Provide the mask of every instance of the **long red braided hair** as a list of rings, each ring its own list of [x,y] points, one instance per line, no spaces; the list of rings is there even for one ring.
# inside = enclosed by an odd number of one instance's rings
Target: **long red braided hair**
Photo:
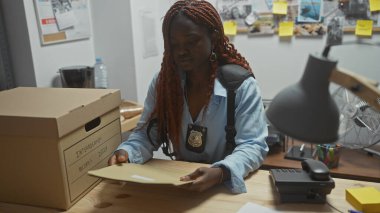
[[[155,118],[158,120],[158,138],[167,137],[171,141],[175,152],[178,153],[180,140],[183,108],[184,101],[183,97],[184,93],[181,84],[180,73],[176,71],[174,61],[171,52],[170,40],[169,35],[170,25],[174,17],[180,13],[190,19],[195,23],[206,27],[210,33],[210,39],[212,33],[217,33],[213,51],[217,57],[216,61],[210,58],[211,75],[209,85],[208,100],[211,96],[214,88],[214,81],[216,77],[216,72],[219,65],[228,64],[238,64],[245,68],[250,72],[252,72],[248,62],[237,51],[234,46],[224,34],[223,25],[219,15],[214,7],[209,2],[202,0],[180,0],[173,4],[164,17],[162,29],[164,41],[164,50],[163,59],[156,87],[156,101],[154,109],[150,116],[149,121]]]

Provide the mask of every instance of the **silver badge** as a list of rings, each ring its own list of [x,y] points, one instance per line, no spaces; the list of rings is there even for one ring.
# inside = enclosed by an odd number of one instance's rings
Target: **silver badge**
[[[202,132],[197,131],[193,130],[191,130],[188,140],[188,142],[191,146],[195,147],[199,147],[202,146]]]

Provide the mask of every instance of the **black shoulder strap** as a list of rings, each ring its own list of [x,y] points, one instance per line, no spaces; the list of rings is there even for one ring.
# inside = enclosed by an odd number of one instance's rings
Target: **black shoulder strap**
[[[235,141],[236,132],[235,125],[235,120],[234,111],[235,101],[236,89],[238,89],[244,80],[250,77],[255,77],[252,73],[247,71],[246,69],[238,65],[234,64],[227,64],[219,67],[217,72],[217,76],[222,85],[226,88],[227,92],[227,123],[225,128],[226,134],[226,141],[225,156],[231,153],[236,146]]]
[[[171,158],[173,161],[176,154],[175,152],[170,152],[169,147],[170,145],[169,140],[166,135],[167,134],[162,133],[160,134],[156,133],[159,135],[161,135],[160,139],[158,140],[162,143],[158,145],[161,145],[162,150],[165,155]],[[148,139],[152,146],[158,149],[157,145],[154,143],[153,142],[151,136],[151,131],[154,126],[157,130],[158,120],[157,118],[154,118],[150,120],[147,127],[147,133]]]

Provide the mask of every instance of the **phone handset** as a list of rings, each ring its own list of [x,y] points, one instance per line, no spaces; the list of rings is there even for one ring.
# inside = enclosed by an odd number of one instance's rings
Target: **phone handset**
[[[301,162],[302,168],[302,169],[306,171],[312,179],[317,180],[325,181],[330,179],[329,170],[327,166],[323,163],[320,161],[311,159],[307,159]]]

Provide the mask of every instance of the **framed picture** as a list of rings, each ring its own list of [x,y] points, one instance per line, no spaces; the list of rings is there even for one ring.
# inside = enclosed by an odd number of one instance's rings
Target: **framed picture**
[[[89,38],[91,34],[88,0],[34,0],[35,10],[39,27],[39,31],[40,35],[41,43],[43,45]]]

